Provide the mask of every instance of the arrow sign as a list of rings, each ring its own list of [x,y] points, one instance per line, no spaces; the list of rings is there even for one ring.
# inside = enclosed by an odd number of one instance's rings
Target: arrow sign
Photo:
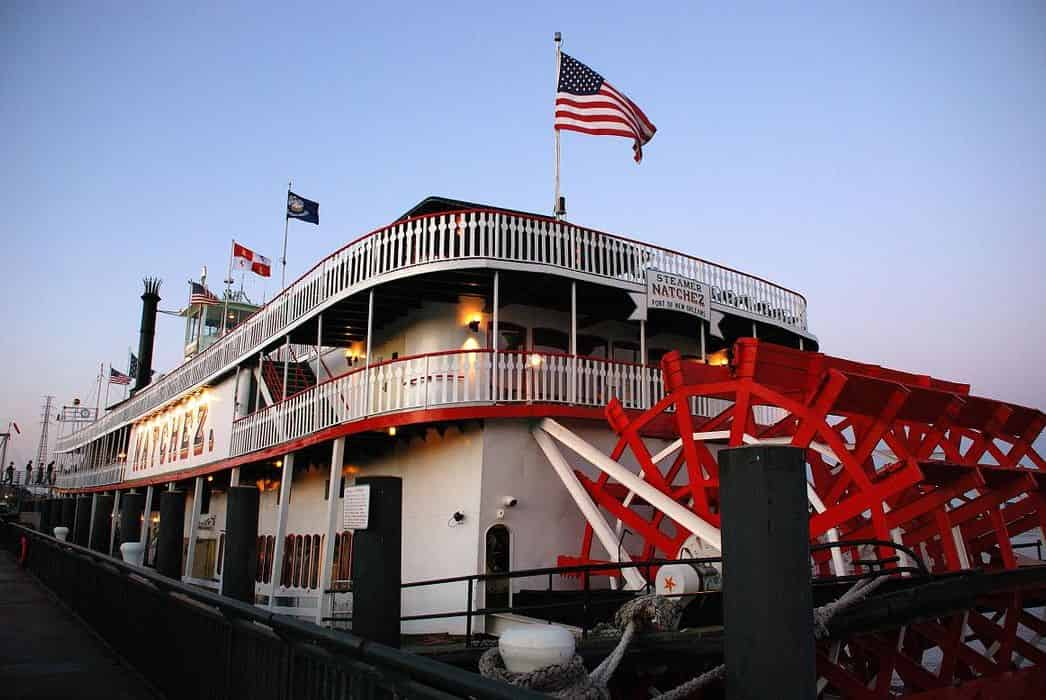
[[[647,294],[640,292],[629,292],[630,299],[636,307],[629,316],[627,320],[647,320]]]

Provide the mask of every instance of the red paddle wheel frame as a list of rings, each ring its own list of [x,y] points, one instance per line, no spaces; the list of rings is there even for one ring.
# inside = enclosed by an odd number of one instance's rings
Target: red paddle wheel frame
[[[631,458],[642,470],[645,481],[687,507],[710,524],[719,528],[717,446],[768,442],[805,448],[810,487],[824,505],[823,512],[811,512],[810,540],[822,542],[833,527],[841,539],[897,539],[919,552],[934,572],[980,566],[1015,568],[1019,562],[1010,538],[1046,523],[1045,461],[1031,446],[1046,425],[1042,411],[970,395],[969,386],[743,338],[733,346],[729,365],[715,366],[684,360],[674,351],[661,360],[666,397],[632,420],[614,398],[604,413],[618,438],[610,457],[619,461]],[[642,540],[642,552],[631,552],[635,558],[676,557],[690,532],[655,509],[651,516],[637,508],[646,504],[604,473],[594,480],[578,471],[578,477],[593,501]],[[578,555],[560,555],[559,565],[601,563],[593,554],[593,528],[587,525]],[[655,464],[650,436],[682,441],[677,451]],[[820,573],[829,573],[829,552],[821,551],[814,557]],[[894,557],[893,548],[881,547],[879,559]],[[852,565],[861,558],[854,547],[847,552]],[[717,414],[706,418],[709,406],[719,407]]]

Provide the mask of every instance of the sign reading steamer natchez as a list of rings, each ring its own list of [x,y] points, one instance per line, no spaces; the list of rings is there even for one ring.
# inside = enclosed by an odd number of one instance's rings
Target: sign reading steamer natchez
[[[692,315],[710,322],[711,316],[709,287],[704,283],[694,279],[674,274],[648,269],[646,274],[647,288],[647,308],[677,311]]]

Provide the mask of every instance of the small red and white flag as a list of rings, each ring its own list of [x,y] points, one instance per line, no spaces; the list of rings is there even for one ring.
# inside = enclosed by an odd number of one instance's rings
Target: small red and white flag
[[[233,253],[232,264],[234,268],[242,270],[249,270],[262,277],[271,277],[271,260],[234,241],[233,242]]]

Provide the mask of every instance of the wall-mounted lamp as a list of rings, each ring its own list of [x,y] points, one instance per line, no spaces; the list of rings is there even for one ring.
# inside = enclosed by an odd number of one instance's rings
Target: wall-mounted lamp
[[[461,511],[455,511],[452,515],[448,521],[448,527],[454,527],[460,525],[465,519],[465,514]]]
[[[212,483],[214,478],[213,475],[210,475],[207,477],[207,481]]]
[[[277,468],[281,468],[283,465],[283,461],[281,460],[276,460],[275,463],[275,467]]]
[[[387,431],[389,436],[395,436],[397,432],[397,430],[395,426],[390,426]]]
[[[473,332],[479,332],[480,327],[480,323],[481,323],[479,319],[474,319],[468,322],[468,328]]]

